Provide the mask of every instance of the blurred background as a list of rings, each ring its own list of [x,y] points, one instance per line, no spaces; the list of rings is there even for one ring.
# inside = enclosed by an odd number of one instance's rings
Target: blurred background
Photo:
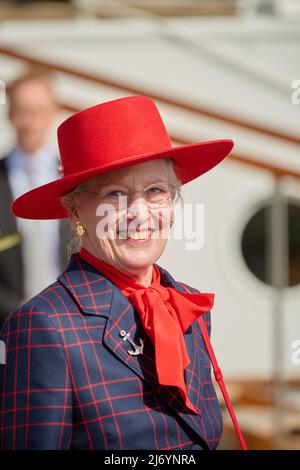
[[[55,136],[57,125],[71,113],[95,104],[128,95],[148,95],[155,100],[175,145],[214,139],[231,138],[236,142],[231,156],[219,166],[182,189],[184,202],[204,205],[204,247],[200,250],[187,249],[186,240],[171,239],[159,263],[171,272],[174,277],[203,291],[215,293],[215,305],[212,311],[212,341],[241,427],[249,449],[300,449],[300,70],[300,0],[98,0],[40,1],[0,1],[0,305],[2,322],[10,309],[53,279],[66,262],[67,229],[59,222],[14,221],[9,212],[10,201],[25,190],[55,178],[59,162]],[[224,431],[220,449],[239,448],[227,411],[224,406]],[[35,280],[33,275],[50,257],[53,264]],[[41,235],[33,241],[32,233]],[[30,255],[31,268],[25,254]]]

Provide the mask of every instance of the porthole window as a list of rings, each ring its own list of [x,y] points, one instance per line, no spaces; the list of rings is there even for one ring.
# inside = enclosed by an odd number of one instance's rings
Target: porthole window
[[[271,204],[267,203],[258,210],[248,221],[243,231],[241,239],[241,249],[243,257],[248,268],[259,280],[267,284],[271,284],[268,278],[268,262],[267,258],[268,238],[268,223]],[[291,200],[287,202],[288,220],[289,259],[288,274],[289,272],[289,286],[294,286],[300,284],[300,203]]]

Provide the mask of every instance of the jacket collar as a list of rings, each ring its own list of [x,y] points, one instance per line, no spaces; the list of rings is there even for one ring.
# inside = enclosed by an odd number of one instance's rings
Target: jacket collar
[[[95,315],[108,316],[111,309],[111,304],[115,286],[108,279],[103,276],[94,268],[80,258],[78,254],[74,254],[71,258],[68,266],[65,272],[58,277],[58,281],[63,284],[70,293],[83,314],[90,315]]]
[[[89,315],[94,315],[109,316],[112,312],[112,305],[114,294],[121,298],[124,305],[131,306],[129,301],[110,280],[103,276],[93,267],[80,258],[78,254],[74,254],[71,258],[66,271],[58,277],[58,281],[64,285],[66,289],[70,292],[83,313]],[[167,270],[157,265],[161,275],[162,284],[166,286],[173,287],[182,292],[185,290],[174,279]]]
[[[204,430],[200,420],[195,419],[193,413],[187,413],[179,397],[179,392],[172,387],[162,386],[158,383],[155,366],[155,352],[150,339],[146,334],[135,310],[129,301],[112,282],[99,273],[96,269],[84,261],[77,254],[72,256],[68,268],[58,279],[70,293],[84,315],[95,315],[107,318],[103,336],[103,344],[128,367],[159,393],[194,431],[202,437]],[[185,372],[186,383],[191,385],[188,389],[189,397],[193,404],[199,407],[200,400],[198,394],[194,390],[193,382],[198,379],[199,372],[188,368]],[[143,355],[133,356],[127,352],[133,348],[128,341],[124,342],[120,334],[122,330],[130,334],[131,339],[138,345],[143,341],[144,346]],[[183,292],[184,288],[174,280],[168,271],[157,265],[161,275],[161,282],[166,286],[172,287]],[[184,336],[188,354],[192,357],[194,353],[194,340],[189,329]],[[199,416],[203,411],[198,408]]]

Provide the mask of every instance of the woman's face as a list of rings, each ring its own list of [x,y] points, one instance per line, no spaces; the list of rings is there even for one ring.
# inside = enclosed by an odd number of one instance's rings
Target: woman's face
[[[155,160],[141,163],[112,171],[95,179],[80,196],[77,211],[72,217],[73,226],[78,219],[86,230],[82,238],[82,246],[100,259],[114,266],[123,272],[131,274],[137,274],[144,271],[159,259],[163,252],[168,238],[171,222],[174,216],[173,197],[171,178],[172,178],[170,165],[165,160]]]

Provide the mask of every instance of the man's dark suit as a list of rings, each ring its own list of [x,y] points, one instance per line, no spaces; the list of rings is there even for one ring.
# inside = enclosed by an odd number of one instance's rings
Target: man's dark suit
[[[0,252],[0,327],[7,316],[19,303],[24,297],[24,270],[22,256],[22,247],[20,243],[8,249]],[[0,237],[11,234],[17,233],[17,226],[15,217],[11,213],[10,207],[13,200],[13,194],[9,182],[6,160],[5,158],[0,161]],[[67,244],[69,240],[68,227],[68,223],[65,221],[60,224],[60,233],[61,239],[60,248],[61,270],[63,271],[67,264]]]

